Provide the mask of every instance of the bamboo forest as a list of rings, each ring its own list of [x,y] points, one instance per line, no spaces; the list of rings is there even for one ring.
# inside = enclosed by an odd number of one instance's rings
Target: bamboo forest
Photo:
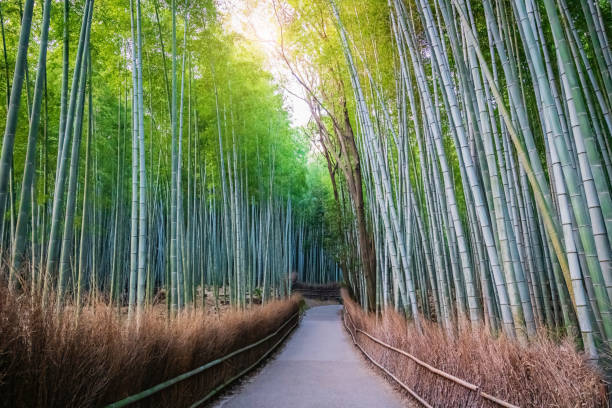
[[[2,51],[0,75],[0,118],[4,124],[0,169],[0,407],[452,407],[609,407],[612,402],[612,31],[612,2],[603,0],[0,0]]]

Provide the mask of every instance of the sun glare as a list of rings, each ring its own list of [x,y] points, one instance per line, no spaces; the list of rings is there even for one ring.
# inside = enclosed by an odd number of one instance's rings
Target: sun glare
[[[286,108],[290,114],[290,118],[293,126],[304,126],[309,120],[311,115],[308,105],[300,98],[303,94],[303,89],[290,73],[280,55],[280,28],[274,12],[272,0],[219,0],[219,10],[223,16],[226,29],[242,35],[261,51],[265,58],[266,69],[271,73],[282,90]]]

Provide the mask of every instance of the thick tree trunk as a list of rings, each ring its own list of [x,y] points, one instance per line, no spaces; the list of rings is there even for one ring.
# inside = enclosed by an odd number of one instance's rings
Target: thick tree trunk
[[[359,253],[361,264],[365,278],[368,309],[373,311],[376,307],[376,259],[373,238],[367,226],[360,159],[353,130],[345,100],[341,100],[342,118],[331,117],[335,135],[337,139],[339,152],[335,150],[328,130],[321,118],[315,102],[310,103],[311,112],[321,133],[322,141],[325,151],[332,154],[342,172],[347,183],[347,189],[353,203],[360,249]],[[334,171],[328,159],[328,170],[333,183],[335,200],[339,205],[338,193],[336,188]],[[343,88],[341,80],[338,85]],[[347,269],[347,273],[352,272]]]
[[[354,205],[356,221],[358,229],[358,237],[359,241],[361,262],[366,282],[366,289],[368,304],[368,309],[373,311],[376,307],[376,262],[375,250],[371,233],[368,229],[366,219],[360,158],[355,141],[353,130],[345,103],[343,112],[344,116],[344,125],[342,129],[338,129],[338,135],[343,141],[344,150],[346,151],[348,164],[345,175],[349,183],[349,192]]]

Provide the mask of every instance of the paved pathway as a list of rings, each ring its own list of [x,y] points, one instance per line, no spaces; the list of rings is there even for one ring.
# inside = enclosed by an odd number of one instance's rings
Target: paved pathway
[[[216,408],[313,408],[317,407],[334,408],[348,407],[353,408],[392,408],[408,406],[386,381],[366,365],[342,324],[340,315],[341,305],[331,305],[309,309],[296,331],[292,334],[280,353],[254,376],[231,395],[218,402]]]

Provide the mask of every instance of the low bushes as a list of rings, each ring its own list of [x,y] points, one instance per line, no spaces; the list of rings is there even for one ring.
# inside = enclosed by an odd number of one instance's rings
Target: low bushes
[[[507,402],[524,407],[598,407],[607,406],[606,395],[601,373],[586,362],[584,356],[577,352],[569,339],[557,344],[543,333],[524,346],[504,337],[494,338],[484,330],[477,332],[462,332],[451,338],[436,324],[424,321],[422,333],[418,333],[415,327],[395,311],[386,311],[381,317],[366,313],[343,291],[344,304],[356,327],[389,344],[413,355],[436,368],[476,385],[483,391]],[[357,341],[369,355],[430,404],[436,407],[497,406],[481,398],[478,394],[437,375],[417,364],[407,357],[381,346],[361,333],[356,333]]]
[[[139,330],[129,327],[113,308],[103,304],[84,309],[78,321],[72,313],[65,312],[62,319],[56,317],[53,306],[44,310],[27,296],[16,297],[2,289],[0,296],[0,406],[13,407],[98,407],[117,401],[200,366],[256,341],[275,331],[299,310],[300,298],[272,302],[264,306],[256,306],[244,312],[229,311],[215,317],[200,310],[185,312],[169,322],[153,310],[145,313]],[[277,336],[206,371],[143,400],[141,406],[188,406],[257,360],[294,324],[294,319]]]

